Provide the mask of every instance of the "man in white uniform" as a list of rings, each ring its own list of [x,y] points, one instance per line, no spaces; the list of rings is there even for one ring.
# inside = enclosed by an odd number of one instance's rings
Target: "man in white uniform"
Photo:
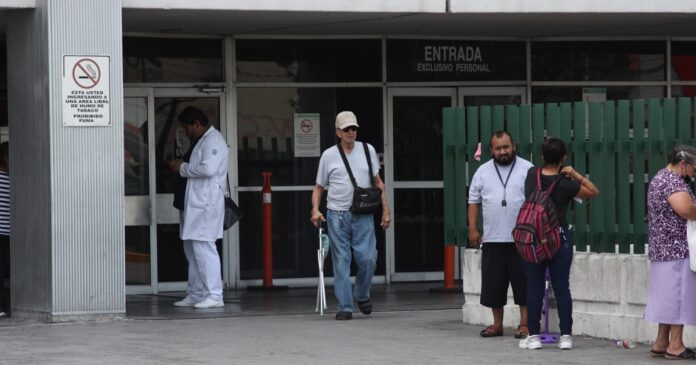
[[[186,134],[191,140],[191,147],[182,160],[175,160],[169,163],[169,168],[184,179],[185,189],[177,189],[174,206],[180,209],[180,237],[183,241],[185,255],[188,262],[188,278],[187,295],[183,300],[175,302],[174,306],[192,306],[196,308],[210,308],[223,306],[221,271],[220,258],[216,249],[215,240],[222,238],[223,232],[224,206],[228,159],[228,147],[221,133],[211,126],[206,115],[200,110],[194,107],[186,107],[177,118]]]

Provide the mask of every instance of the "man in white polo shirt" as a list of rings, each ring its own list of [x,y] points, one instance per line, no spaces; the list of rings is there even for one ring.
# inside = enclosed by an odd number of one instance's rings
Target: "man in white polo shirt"
[[[480,332],[481,337],[493,337],[503,335],[503,320],[504,306],[507,302],[508,285],[512,285],[514,301],[520,308],[520,322],[515,334],[515,338],[522,338],[528,335],[526,302],[527,292],[525,275],[521,265],[521,259],[516,250],[512,236],[512,231],[515,225],[518,212],[525,200],[524,185],[528,170],[533,166],[530,162],[517,156],[512,137],[506,131],[499,131],[492,134],[490,148],[492,159],[481,165],[474,174],[469,191],[468,210],[469,244],[472,248],[483,244],[481,294],[481,304],[492,309],[494,323]],[[481,208],[483,212],[483,237],[478,230],[477,221]]]
[[[340,147],[343,152],[359,187],[368,187],[372,184],[382,190],[381,196],[382,212],[380,224],[382,229],[387,229],[391,221],[391,215],[384,189],[384,184],[379,175],[379,162],[374,147],[367,143],[372,169],[372,177],[363,143],[356,141],[358,126],[356,116],[351,111],[344,111],[337,115],[335,124],[337,137],[341,142],[325,150],[321,156],[311,200],[312,206],[311,221],[317,228],[322,221],[327,220],[334,277],[334,285],[335,295],[338,301],[338,312],[335,320],[348,320],[352,318],[353,300],[357,301],[359,311],[365,315],[372,314],[372,304],[370,300],[370,291],[377,258],[375,230],[373,214],[353,214],[351,210],[354,189],[346,165],[341,156]],[[328,189],[326,218],[319,209],[324,189]],[[355,261],[357,268],[354,291],[351,287],[350,274],[351,261]]]

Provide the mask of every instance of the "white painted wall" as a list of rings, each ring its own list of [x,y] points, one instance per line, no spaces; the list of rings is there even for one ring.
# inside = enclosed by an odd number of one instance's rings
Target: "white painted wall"
[[[613,339],[629,339],[646,343],[654,341],[657,331],[657,325],[643,320],[644,307],[647,297],[647,289],[649,266],[647,255],[580,253],[576,252],[571,270],[570,285],[573,301],[573,335],[586,335],[594,337]],[[464,290],[466,302],[463,306],[463,323],[489,325],[493,322],[490,309],[480,305],[481,269],[481,250],[466,249],[462,259],[464,280]],[[519,309],[513,303],[511,289],[508,294],[508,304],[505,308],[504,326],[508,328],[516,327],[519,321]],[[696,347],[696,326],[685,326],[684,341],[688,347]],[[550,332],[559,332],[557,310],[551,309],[550,314]]]
[[[207,10],[237,10],[260,11],[305,11],[328,12],[394,12],[398,13],[409,12],[442,13],[446,12],[446,0],[440,0],[265,0],[261,1],[255,0],[200,0],[196,1],[184,0],[122,0],[123,8],[162,9]]]
[[[692,13],[696,12],[696,2],[681,0],[664,0],[660,1],[648,0],[614,0],[610,1],[602,0],[551,1],[547,0],[489,0],[485,1],[463,0],[450,0],[450,8],[452,13]]]

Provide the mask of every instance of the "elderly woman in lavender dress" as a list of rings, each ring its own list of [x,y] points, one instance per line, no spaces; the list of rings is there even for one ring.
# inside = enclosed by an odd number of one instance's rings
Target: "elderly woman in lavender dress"
[[[647,301],[644,318],[649,321],[659,323],[656,340],[650,351],[652,356],[662,356],[672,359],[694,358],[695,354],[691,349],[686,348],[682,340],[683,326],[696,324],[696,274],[690,270],[686,225],[687,220],[696,220],[696,198],[688,183],[696,173],[696,148],[679,144],[669,153],[667,166],[656,173],[650,184],[647,197],[648,209],[650,273]]]

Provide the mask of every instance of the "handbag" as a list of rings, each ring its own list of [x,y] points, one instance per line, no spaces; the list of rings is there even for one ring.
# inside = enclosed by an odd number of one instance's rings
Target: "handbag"
[[[690,265],[691,271],[696,272],[696,220],[687,220],[687,237],[689,253]]]
[[[382,190],[374,185],[372,165],[367,143],[362,143],[363,145],[368,164],[371,186],[367,188],[363,188],[358,186],[341,145],[338,142],[337,146],[350,178],[352,184],[354,188],[353,201],[350,210],[352,214],[372,214],[380,210],[381,210],[381,198]]]
[[[231,198],[229,192],[230,191],[229,184],[229,180],[227,179],[228,188],[225,194],[224,203],[224,212],[223,229],[226,230],[230,228],[243,216],[243,212],[238,206]]]

